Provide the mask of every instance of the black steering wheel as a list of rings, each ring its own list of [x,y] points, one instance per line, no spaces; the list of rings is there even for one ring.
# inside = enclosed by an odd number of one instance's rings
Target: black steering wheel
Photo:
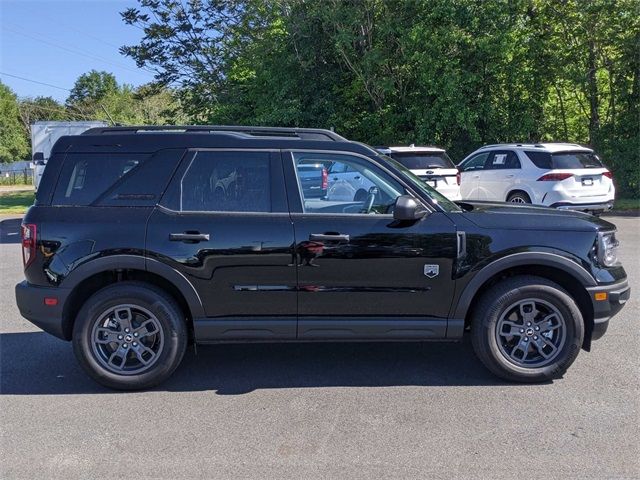
[[[378,193],[378,188],[375,186],[373,186],[368,190],[368,194],[364,202],[363,207],[361,210],[361,213],[369,214],[371,211],[376,197]]]

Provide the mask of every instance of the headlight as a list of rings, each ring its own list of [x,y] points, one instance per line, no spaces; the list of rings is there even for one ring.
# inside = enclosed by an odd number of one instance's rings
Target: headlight
[[[613,266],[618,263],[617,250],[619,243],[615,236],[615,232],[598,233],[597,257],[600,264],[604,266]]]

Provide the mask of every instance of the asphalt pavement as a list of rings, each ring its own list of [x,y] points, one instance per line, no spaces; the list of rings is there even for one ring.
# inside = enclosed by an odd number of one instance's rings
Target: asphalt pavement
[[[563,379],[540,385],[509,384],[490,375],[474,356],[469,342],[453,343],[233,345],[198,347],[197,355],[191,349],[171,379],[154,390],[136,393],[116,393],[98,386],[85,375],[75,361],[70,344],[43,333],[18,315],[12,287],[23,278],[17,230],[20,221],[0,220],[0,478],[59,479],[305,478],[369,479],[373,478],[476,479],[544,478],[549,479],[640,479],[640,353],[638,347],[638,311],[640,307],[640,218],[607,217],[620,228],[621,256],[630,278],[633,297],[589,353],[583,351]]]

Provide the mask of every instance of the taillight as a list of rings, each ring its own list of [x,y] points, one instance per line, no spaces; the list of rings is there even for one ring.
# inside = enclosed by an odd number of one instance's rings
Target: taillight
[[[459,171],[456,175],[456,182],[458,186],[461,185],[461,174]]]
[[[22,244],[22,248],[23,262],[24,268],[27,268],[34,259],[36,251],[36,234],[37,230],[35,224],[23,224],[21,227]]]
[[[548,173],[550,174],[546,174],[541,177],[536,180],[538,181],[562,181],[567,179],[573,176],[573,174],[569,173]]]
[[[602,173],[604,174],[603,175],[608,178],[611,179],[613,179],[613,176],[611,172],[610,171],[606,171]]]
[[[323,168],[322,171],[322,189],[325,190],[328,188],[328,172],[326,168]]]

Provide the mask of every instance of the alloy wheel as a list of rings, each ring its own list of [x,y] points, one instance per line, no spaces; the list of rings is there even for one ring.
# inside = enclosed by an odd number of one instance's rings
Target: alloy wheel
[[[557,308],[547,301],[535,298],[530,298],[516,302],[506,308],[496,324],[496,339],[501,353],[508,361],[520,367],[537,368],[551,363],[561,351],[566,339],[566,323],[564,318]]]
[[[91,337],[92,350],[99,363],[109,371],[122,375],[128,375],[139,374],[150,369],[159,357],[164,345],[164,337],[160,322],[149,310],[136,305],[125,304],[109,308],[99,316],[93,327]]]

